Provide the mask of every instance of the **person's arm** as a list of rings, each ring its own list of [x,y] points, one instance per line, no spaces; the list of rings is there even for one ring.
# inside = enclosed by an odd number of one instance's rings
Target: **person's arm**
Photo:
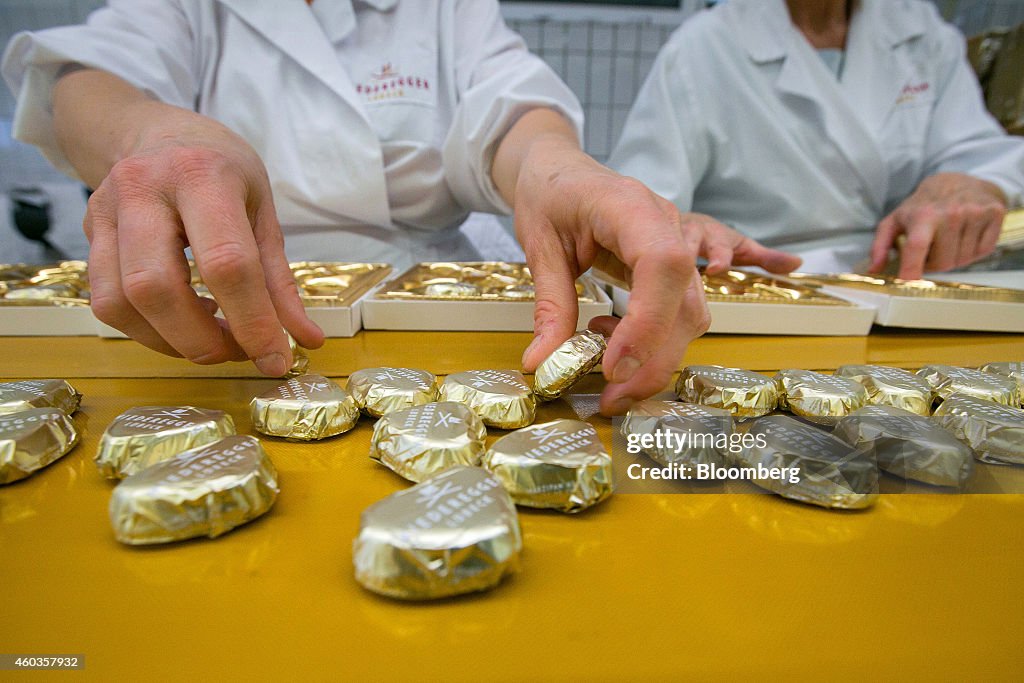
[[[250,358],[264,374],[282,376],[291,365],[291,354],[282,326],[304,347],[317,347],[322,341],[322,332],[306,317],[284,254],[283,242],[264,165],[249,144],[224,126],[199,114],[153,100],[120,78],[96,69],[68,72],[53,89],[53,124],[60,148],[81,177],[97,189],[90,199],[84,225],[91,246],[89,259],[92,306],[97,317],[153,349],[204,364]],[[190,245],[201,275],[223,311],[227,323],[213,316],[217,307],[193,293],[184,248]]]
[[[900,257],[899,277],[907,279],[919,278],[926,271],[938,271],[965,266],[993,252],[1008,205],[1019,203],[1024,188],[1024,139],[1008,136],[985,109],[980,88],[966,60],[963,36],[945,24],[936,27],[937,53],[933,61],[941,65],[941,80],[931,85],[937,90],[925,145],[925,177],[912,194],[880,222],[872,249],[872,271],[879,272],[884,266],[891,248],[900,235],[905,235]]]
[[[501,141],[494,158],[492,177],[503,197],[514,209],[516,232],[526,254],[536,285],[535,339],[524,355],[524,365],[529,371],[574,332],[579,314],[574,280],[596,262],[621,262],[633,284],[628,313],[617,326],[612,318],[594,320],[590,325],[611,336],[603,362],[605,376],[611,383],[600,399],[603,414],[621,414],[634,402],[666,388],[689,343],[707,330],[710,321],[696,264],[698,254],[709,258],[709,271],[722,271],[732,263],[761,265],[777,272],[787,272],[799,264],[798,258],[765,248],[705,216],[679,213],[677,208],[635,179],[624,177],[599,164],[581,150],[572,127],[559,114],[538,108],[522,117]]]

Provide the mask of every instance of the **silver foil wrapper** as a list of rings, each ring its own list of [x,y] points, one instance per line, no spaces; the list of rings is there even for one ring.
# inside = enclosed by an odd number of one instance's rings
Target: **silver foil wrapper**
[[[56,461],[70,451],[78,441],[78,434],[73,423],[66,413],[56,408],[33,408],[24,411],[0,416],[0,484],[6,484],[23,479]]]
[[[101,437],[94,459],[101,475],[107,478],[124,478],[189,449],[213,442],[236,433],[232,417],[223,411],[184,406],[168,407],[157,406],[132,408],[119,415],[107,428]]]
[[[594,369],[600,362],[607,347],[605,339],[601,334],[587,330],[573,336],[562,344],[536,368],[534,379],[534,393],[543,400],[553,400],[561,395]]]
[[[954,394],[945,400],[935,411],[934,418],[937,422],[973,449],[976,458],[986,463],[1024,465],[1024,410],[1006,406],[965,394]]]
[[[1016,382],[1018,390],[1018,404],[1024,407],[1024,361],[1012,361],[1008,362],[994,362],[981,366],[980,370],[1012,379]]]
[[[650,435],[651,447],[642,449],[648,456],[662,465],[681,464],[689,465],[710,464],[726,466],[729,447],[729,440],[735,429],[732,413],[726,410],[688,403],[649,399],[633,405],[621,422],[620,431],[628,439],[632,437],[639,440],[645,435]]]
[[[536,399],[521,373],[513,370],[476,370],[457,373],[447,376],[439,388],[439,400],[463,403],[479,415],[486,425],[503,429],[515,429],[531,424],[535,419]]]
[[[371,416],[380,417],[391,412],[429,403],[437,400],[436,376],[426,371],[406,368],[381,367],[364,369],[354,372],[348,380],[347,389],[359,407]]]
[[[756,421],[748,434],[754,437],[755,443],[736,457],[742,466],[785,469],[797,468],[799,474],[795,482],[786,477],[776,478],[752,479],[755,484],[789,499],[829,508],[860,509],[874,505],[878,495],[878,468],[873,459],[863,451],[854,448],[831,434],[783,415],[772,415]],[[758,436],[763,436],[764,448],[758,444]]]
[[[1017,386],[1014,380],[994,374],[973,369],[946,365],[935,364],[922,367],[917,373],[928,382],[937,396],[944,400],[956,393],[963,394],[1009,406],[1017,406]]]
[[[469,407],[453,402],[435,402],[387,413],[376,423],[371,441],[370,458],[384,465],[404,478],[417,483],[456,466],[477,466],[485,449],[486,429],[481,419]]]
[[[780,388],[780,407],[807,419],[824,424],[834,424],[838,419],[866,405],[868,397],[865,387],[856,381],[843,377],[824,374],[806,370],[791,369],[780,371],[775,378]]]
[[[359,410],[351,396],[333,381],[319,375],[304,375],[289,380],[252,400],[249,406],[254,429],[267,435],[303,441],[323,439],[349,431],[355,426],[359,416]]]
[[[952,434],[929,418],[890,406],[867,406],[840,420],[832,433],[855,448],[864,451],[876,460],[880,469],[896,476],[938,486],[962,488],[974,472],[974,459],[971,450]]]
[[[493,588],[508,574],[517,570],[522,543],[517,513],[510,498],[493,475],[478,467],[455,467],[417,485],[392,495],[366,509],[362,514],[360,530],[353,547],[355,578],[365,588],[379,594],[405,600],[424,600],[441,598]]]
[[[869,405],[891,406],[919,415],[930,415],[933,402],[933,395],[931,387],[926,380],[904,369],[886,366],[868,365],[844,365],[836,370],[836,375],[854,380],[864,386],[867,392],[867,401]]]
[[[613,490],[612,465],[611,458],[592,425],[578,420],[563,419],[519,429],[497,440],[485,453],[481,464],[498,478],[517,505],[540,508],[548,508],[574,513],[593,506],[610,496]]]
[[[779,387],[772,379],[751,371],[712,365],[696,365],[683,368],[678,379],[675,390],[681,401],[727,410],[739,418],[758,417],[769,413],[776,409],[779,399]]]
[[[189,450],[124,479],[114,489],[108,509],[115,536],[122,543],[136,545],[163,543],[203,536],[215,538],[266,513],[273,506],[279,491],[276,471],[256,437],[238,435],[225,438],[214,443]]]
[[[80,403],[81,396],[67,381],[60,379],[44,379],[42,380],[28,380],[0,383],[0,415],[18,412],[34,408],[54,407],[70,415],[76,411]]]

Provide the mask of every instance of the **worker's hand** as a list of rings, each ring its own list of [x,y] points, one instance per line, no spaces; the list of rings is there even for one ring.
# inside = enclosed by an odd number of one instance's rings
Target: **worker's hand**
[[[899,278],[918,279],[927,271],[943,271],[965,266],[992,253],[999,237],[1007,205],[1006,197],[996,185],[967,175],[955,173],[939,173],[923,180],[915,192],[879,223],[871,252],[871,272],[881,272],[897,237],[905,234],[900,256]]]
[[[707,330],[710,320],[695,262],[698,254],[708,258],[713,271],[725,270],[731,263],[762,266],[775,272],[787,272],[799,266],[800,259],[765,248],[703,215],[681,215],[674,205],[656,195],[638,181],[618,175],[580,151],[573,137],[534,135],[520,161],[513,198],[516,231],[533,275],[536,290],[535,339],[524,354],[523,365],[529,372],[575,331],[579,312],[574,280],[596,262],[604,268],[616,263],[632,286],[628,312],[617,326],[613,318],[596,318],[590,325],[611,337],[603,362],[604,373],[610,384],[601,397],[601,410],[605,415],[622,414],[632,403],[665,389],[690,342]]]
[[[322,344],[323,334],[306,315],[286,259],[266,170],[252,146],[224,126],[198,114],[149,101],[136,106],[153,108],[153,124],[145,128],[122,159],[114,164],[89,201],[84,227],[90,242],[89,270],[93,310],[98,318],[153,349],[204,364],[249,359],[266,375],[281,376],[290,368],[292,357],[284,328],[304,347],[313,348]],[[223,311],[226,321],[214,317],[218,305],[197,296],[190,286],[190,272],[183,250],[190,246],[201,277]]]

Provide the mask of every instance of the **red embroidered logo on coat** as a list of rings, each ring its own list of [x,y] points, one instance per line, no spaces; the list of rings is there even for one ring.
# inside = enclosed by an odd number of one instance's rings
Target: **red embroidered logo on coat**
[[[391,62],[386,62],[377,70],[371,73],[369,82],[355,84],[356,92],[362,95],[367,102],[376,102],[388,99],[405,98],[410,90],[417,90],[430,91],[430,84],[427,78],[416,76],[407,76],[400,73]]]

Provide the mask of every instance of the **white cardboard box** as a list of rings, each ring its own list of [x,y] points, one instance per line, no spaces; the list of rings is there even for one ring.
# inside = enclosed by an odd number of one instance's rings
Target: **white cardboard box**
[[[0,336],[95,336],[98,322],[93,315],[91,309],[86,306],[63,307],[44,305],[38,306],[0,306]]]

